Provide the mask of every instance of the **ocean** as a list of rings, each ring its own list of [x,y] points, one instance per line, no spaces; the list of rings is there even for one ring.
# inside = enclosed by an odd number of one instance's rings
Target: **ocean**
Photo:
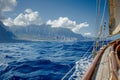
[[[32,42],[14,43],[0,43],[0,80],[61,80],[62,77],[75,65],[76,65],[74,70],[64,79],[67,80],[73,80],[77,78],[78,77],[82,77],[82,76],[88,67],[92,60],[92,54],[93,42],[91,41],[70,42],[66,42],[48,41],[42,41],[40,42]]]

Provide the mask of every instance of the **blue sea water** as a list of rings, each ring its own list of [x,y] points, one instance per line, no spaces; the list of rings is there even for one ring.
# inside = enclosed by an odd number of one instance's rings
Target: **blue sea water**
[[[66,80],[70,79],[71,76],[72,75],[72,78],[76,76],[75,74],[83,75],[83,74],[88,66],[91,62],[92,58],[91,54],[93,46],[92,47],[93,43],[92,41],[71,42],[52,42],[45,41],[41,42],[37,42],[13,43],[0,43],[0,80],[61,80],[62,77],[75,65],[76,65],[76,67],[72,73],[68,76],[67,76]],[[79,73],[75,73],[74,71],[79,71]],[[88,51],[87,53],[85,52]],[[79,70],[78,68],[79,65]]]

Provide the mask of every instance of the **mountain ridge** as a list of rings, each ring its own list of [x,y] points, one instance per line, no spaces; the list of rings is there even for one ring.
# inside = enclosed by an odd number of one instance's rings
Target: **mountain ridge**
[[[44,24],[40,25],[32,25],[25,27],[10,27],[10,29],[18,38],[28,40],[63,40],[67,41],[68,39],[68,41],[75,40],[82,40],[85,38],[80,34],[76,34],[70,30],[65,28],[53,28],[49,25]]]
[[[16,37],[7,27],[8,26],[5,26],[0,20],[0,42],[10,42],[14,41]]]

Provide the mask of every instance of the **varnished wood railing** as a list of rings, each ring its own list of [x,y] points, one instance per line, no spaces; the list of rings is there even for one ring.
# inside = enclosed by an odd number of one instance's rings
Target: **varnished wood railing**
[[[98,62],[100,58],[104,52],[104,51],[106,48],[107,47],[102,47],[95,57],[90,67],[85,74],[82,79],[83,80],[92,80],[92,77],[94,73]]]
[[[87,71],[83,77],[82,80],[92,80],[93,75],[95,72],[95,70],[97,66],[98,62],[100,59],[106,48],[110,47],[108,46],[113,46],[116,42],[118,40],[120,40],[120,39],[117,39],[117,40],[110,42],[111,43],[106,46],[107,47],[102,47],[98,53],[95,57],[92,63]],[[114,54],[112,52],[112,55],[110,61],[111,62],[110,65],[112,65],[112,69],[110,66],[111,70],[110,68],[111,72],[111,79],[109,80],[118,80],[117,67],[116,58]]]
[[[112,66],[110,66],[111,78],[110,80],[118,80],[118,66],[117,61],[115,56],[115,52],[113,50],[110,54],[110,63],[108,63]]]

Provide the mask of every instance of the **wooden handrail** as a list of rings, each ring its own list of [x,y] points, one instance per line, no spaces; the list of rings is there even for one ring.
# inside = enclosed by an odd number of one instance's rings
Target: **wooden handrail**
[[[93,75],[95,71],[97,64],[105,50],[107,48],[110,46],[114,46],[112,45],[116,43],[116,41],[120,40],[120,39],[117,39],[117,40],[110,42],[107,46],[102,48],[95,57],[92,63],[89,68],[84,75],[82,79],[83,80],[92,80]],[[113,74],[117,73],[115,72],[111,73]],[[116,76],[115,74],[114,76]],[[114,60],[113,61],[114,63]],[[115,66],[114,65],[114,67],[115,67]]]
[[[95,57],[90,67],[85,74],[82,79],[83,80],[91,80],[96,67],[99,60],[101,56],[106,48],[107,47],[102,47],[98,53]]]
[[[112,74],[111,77],[112,75],[112,80],[118,80],[117,65],[117,62],[115,56],[115,52],[113,50],[110,54],[110,60],[111,68],[110,66]]]

